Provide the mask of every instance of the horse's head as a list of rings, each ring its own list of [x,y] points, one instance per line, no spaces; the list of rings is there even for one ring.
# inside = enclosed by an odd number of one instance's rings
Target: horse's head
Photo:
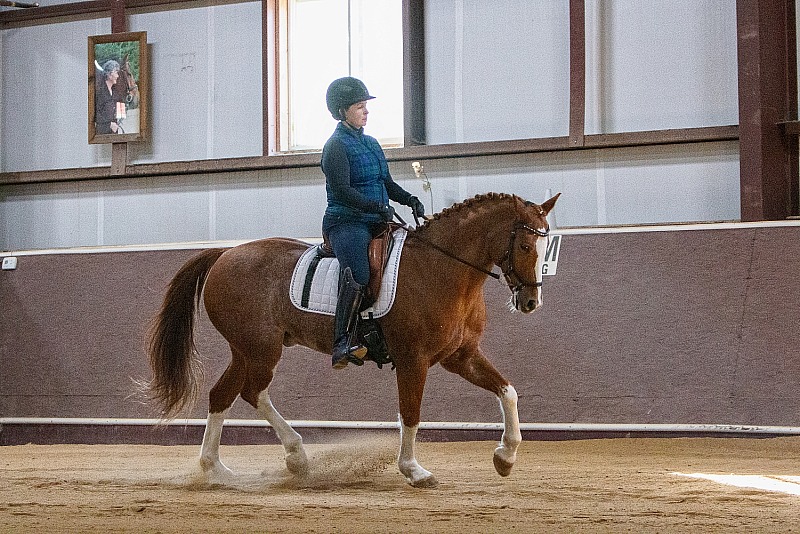
[[[546,217],[553,208],[560,193],[540,205],[530,202],[525,202],[514,225],[507,250],[500,265],[512,294],[509,304],[511,309],[525,313],[534,312],[542,303],[542,266],[549,241],[549,225]]]
[[[130,107],[134,108],[138,107],[139,101],[139,94],[138,85],[132,72],[128,56],[126,53],[120,65],[119,76],[120,74],[119,83],[121,82],[125,89],[126,94],[125,98]]]

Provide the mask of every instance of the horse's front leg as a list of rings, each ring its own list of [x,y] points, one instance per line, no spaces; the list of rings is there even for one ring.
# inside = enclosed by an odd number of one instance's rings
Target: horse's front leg
[[[518,397],[515,389],[494,367],[484,356],[478,348],[471,349],[463,348],[440,363],[448,371],[458,374],[470,382],[497,395],[499,400],[504,424],[504,429],[499,446],[495,449],[493,460],[496,471],[504,477],[509,475],[516,460],[517,451],[522,439],[519,422],[517,403]]]
[[[398,459],[398,468],[405,477],[409,484],[415,487],[436,487],[438,482],[432,473],[420,466],[415,456],[416,435],[419,427],[421,402],[427,374],[427,368],[415,368],[411,369],[398,366],[397,371],[397,377],[400,417],[401,444]]]
[[[510,475],[513,466],[516,461],[517,450],[522,440],[522,435],[520,429],[517,402],[518,397],[515,389],[512,385],[508,384],[501,388],[498,397],[503,417],[504,429],[499,446],[495,450],[493,460],[496,471],[503,477]]]

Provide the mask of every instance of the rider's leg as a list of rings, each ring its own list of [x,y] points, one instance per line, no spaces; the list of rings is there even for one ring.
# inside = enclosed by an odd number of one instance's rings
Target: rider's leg
[[[357,327],[361,302],[365,287],[354,281],[349,267],[347,267],[340,277],[339,292],[335,317],[334,344],[332,355],[332,365],[334,369],[341,369],[347,366],[348,361],[360,364],[367,352],[367,348],[359,343],[354,335]]]
[[[328,230],[328,237],[340,265],[340,274],[339,291],[336,309],[332,366],[336,369],[341,369],[347,366],[348,361],[360,364],[366,355],[367,349],[355,340],[355,336],[361,304],[369,278],[368,246],[372,235],[369,226],[358,223],[343,223],[335,225]]]

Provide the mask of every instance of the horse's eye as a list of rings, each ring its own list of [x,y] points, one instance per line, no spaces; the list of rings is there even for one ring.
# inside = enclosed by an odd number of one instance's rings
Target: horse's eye
[[[521,250],[527,253],[531,251],[531,246],[523,243],[523,244],[520,245]]]

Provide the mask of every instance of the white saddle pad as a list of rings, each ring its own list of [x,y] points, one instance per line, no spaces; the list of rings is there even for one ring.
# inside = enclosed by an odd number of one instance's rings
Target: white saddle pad
[[[339,264],[337,258],[324,258],[320,259],[312,279],[307,307],[302,305],[302,299],[308,268],[317,253],[317,245],[311,247],[301,255],[293,272],[290,288],[290,299],[294,306],[299,309],[329,315],[334,315],[338,296]],[[394,232],[394,241],[384,273],[378,297],[372,308],[372,315],[377,318],[387,314],[394,302],[396,290],[398,269],[403,246],[407,233],[404,229],[399,229]]]

